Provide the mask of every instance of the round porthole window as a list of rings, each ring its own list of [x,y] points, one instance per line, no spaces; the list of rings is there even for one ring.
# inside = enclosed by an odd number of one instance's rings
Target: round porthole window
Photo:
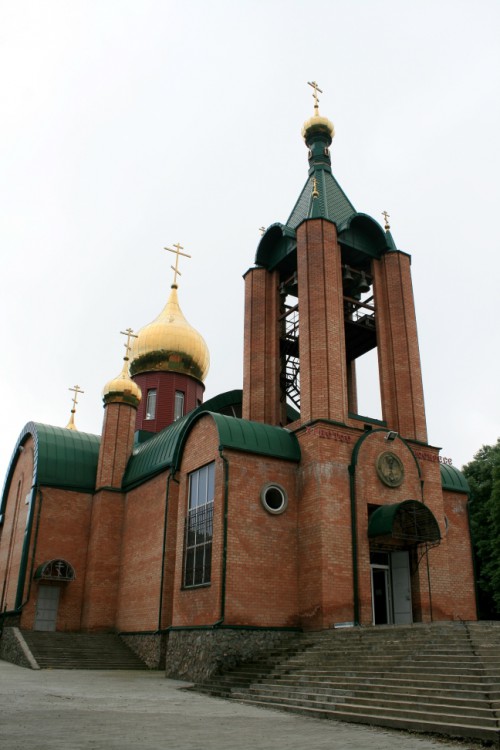
[[[261,495],[261,502],[266,511],[272,514],[282,514],[286,509],[288,504],[288,500],[286,492],[280,485],[274,484],[267,484],[262,488]]]

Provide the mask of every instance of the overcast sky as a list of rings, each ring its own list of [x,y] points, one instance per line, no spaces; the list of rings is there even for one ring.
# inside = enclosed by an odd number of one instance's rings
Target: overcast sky
[[[79,430],[100,433],[102,422],[101,388],[122,369],[124,327],[140,328],[159,314],[169,292],[172,259],[161,248],[179,241],[193,258],[180,263],[179,300],[185,316],[204,336],[212,356],[205,397],[242,386],[243,274],[253,263],[260,226],[286,220],[307,178],[307,152],[299,131],[314,109],[308,81],[316,79],[323,90],[319,110],[336,124],[331,156],[334,174],[356,208],[382,222],[381,212],[387,209],[396,245],[411,254],[430,443],[459,466],[500,435],[498,295],[500,280],[499,238],[500,8],[499,0],[421,0],[417,3],[403,0],[226,0],[0,0],[0,229],[2,268],[0,277],[2,420],[0,435],[0,476],[4,475],[17,437],[27,420],[65,426],[71,413],[70,385],[84,388],[75,418]],[[363,384],[363,412],[377,412],[373,389]]]

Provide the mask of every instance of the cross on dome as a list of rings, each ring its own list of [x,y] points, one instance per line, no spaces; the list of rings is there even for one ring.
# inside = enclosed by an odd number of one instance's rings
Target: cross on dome
[[[132,347],[130,342],[132,338],[138,338],[138,335],[134,333],[132,328],[129,328],[124,331],[120,331],[120,334],[126,336],[127,340],[124,345],[126,349],[126,354],[124,359],[128,361],[130,352]]]
[[[83,394],[84,392],[78,384],[73,387],[68,389],[74,393],[73,399],[72,400],[73,404],[73,408],[71,410],[71,414],[70,419],[67,425],[66,424],[66,429],[77,430],[74,420],[74,415],[76,412],[76,406],[78,402],[78,394]]]
[[[174,272],[174,280],[171,288],[177,288],[177,277],[182,275],[178,268],[179,256],[181,255],[184,257],[190,258],[192,257],[188,254],[180,251],[185,249],[181,246],[179,242],[173,245],[174,249],[166,247],[164,249],[173,253],[176,255],[175,267],[171,265],[171,268]]]

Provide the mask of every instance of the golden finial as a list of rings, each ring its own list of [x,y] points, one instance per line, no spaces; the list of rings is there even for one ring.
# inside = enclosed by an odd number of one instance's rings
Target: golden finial
[[[385,231],[389,231],[390,230],[390,226],[388,220],[390,217],[390,216],[387,211],[383,211],[382,214],[384,217],[385,221],[385,225],[384,227]]]
[[[313,177],[313,183],[312,198],[314,198],[315,199],[319,197],[319,195],[317,183],[317,178],[315,177]]]
[[[266,230],[267,229],[263,226],[262,225],[259,229],[259,232],[260,230],[262,237],[265,234]]]
[[[184,249],[179,243],[173,245],[173,247],[177,249],[172,249],[166,246],[164,249],[173,253],[176,254],[176,258],[175,267],[171,265],[171,268],[174,272],[174,280],[171,288],[177,288],[177,277],[182,275],[178,268],[178,263],[180,254],[181,255],[188,258],[191,258],[191,256],[180,251]]]
[[[133,329],[129,328],[124,331],[120,331],[120,334],[127,337],[127,341],[124,345],[126,349],[126,354],[124,360],[128,361],[130,352],[132,347],[130,342],[132,338],[138,338],[137,334],[133,333]]]
[[[316,81],[312,81],[314,82],[308,82],[308,86],[309,84],[314,90],[313,95],[312,95],[315,101],[314,108],[315,112],[314,113],[315,115],[319,115],[319,103],[318,92],[323,94],[323,92],[319,87]]]
[[[74,392],[73,400],[73,407],[71,410],[71,414],[70,419],[67,425],[66,424],[66,429],[77,430],[74,420],[74,416],[76,409],[78,394],[82,393],[83,395],[84,391],[80,389],[79,385],[76,385],[72,388],[67,389]]]

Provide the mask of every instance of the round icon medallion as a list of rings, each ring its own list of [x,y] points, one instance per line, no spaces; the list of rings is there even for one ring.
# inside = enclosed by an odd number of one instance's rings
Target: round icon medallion
[[[376,463],[376,469],[379,477],[383,483],[390,487],[397,487],[402,483],[404,476],[404,467],[402,462],[398,456],[392,452],[386,451],[378,456]]]

